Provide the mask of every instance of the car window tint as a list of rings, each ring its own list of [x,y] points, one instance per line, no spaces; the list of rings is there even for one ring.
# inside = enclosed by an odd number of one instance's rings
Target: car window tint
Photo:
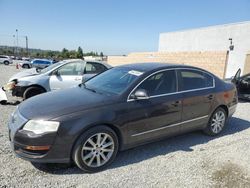
[[[145,80],[144,82],[137,87],[137,89],[145,89],[147,92],[149,96],[151,96],[165,94],[176,92],[177,85],[176,82],[176,77],[175,70],[169,70],[167,71],[161,72],[154,75]]]
[[[83,67],[83,63],[77,62],[73,62],[75,63],[69,63],[65,65],[64,65],[58,69],[58,73],[61,75],[82,75],[84,71]]]
[[[107,71],[107,68],[101,64],[100,63],[88,62],[86,64],[85,73],[88,74],[98,74],[105,71],[106,69]]]
[[[87,74],[92,74],[96,73],[96,68],[93,64],[93,63],[88,62],[86,63],[85,72]]]
[[[180,70],[180,74],[181,82],[182,83],[180,87],[180,91],[182,91],[196,89],[210,87],[214,86],[213,85],[213,77],[208,74],[207,73],[196,70],[192,70],[184,69],[185,70]]]

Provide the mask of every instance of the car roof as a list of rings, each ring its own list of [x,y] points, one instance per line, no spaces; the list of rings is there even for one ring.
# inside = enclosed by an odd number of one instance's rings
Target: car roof
[[[45,59],[34,59],[31,61],[37,61],[35,60],[44,61],[50,61],[51,62],[53,60]]]
[[[76,59],[66,59],[64,60],[63,61],[63,62],[68,63],[78,61],[89,62],[98,63],[102,64],[108,68],[109,68],[113,67],[105,62],[101,61],[90,60]]]
[[[122,67],[132,69],[143,71],[151,71],[170,68],[193,68],[202,70],[202,69],[195,67],[186,65],[178,64],[167,63],[151,62],[148,62],[144,63],[137,63],[122,65],[121,65],[117,67]]]

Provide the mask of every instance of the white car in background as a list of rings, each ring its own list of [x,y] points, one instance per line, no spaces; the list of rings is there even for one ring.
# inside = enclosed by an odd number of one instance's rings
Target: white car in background
[[[86,61],[79,59],[71,59],[69,60],[64,60],[60,62],[54,64],[44,69],[40,69],[34,68],[22,71],[12,76],[7,84],[4,88],[5,91],[11,90],[13,96],[21,97],[25,99],[29,98],[36,95],[47,92],[60,89],[75,87],[84,82],[90,78],[111,68],[111,66],[103,62],[93,61]]]
[[[13,62],[13,61],[11,57],[3,55],[0,55],[0,64],[4,63],[2,64],[7,65],[14,63]]]

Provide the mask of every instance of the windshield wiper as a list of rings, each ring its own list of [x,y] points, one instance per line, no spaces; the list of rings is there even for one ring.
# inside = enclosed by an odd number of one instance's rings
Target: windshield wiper
[[[96,93],[96,90],[95,90],[91,88],[86,87],[86,86],[83,82],[82,84],[84,87],[84,88],[93,92]]]

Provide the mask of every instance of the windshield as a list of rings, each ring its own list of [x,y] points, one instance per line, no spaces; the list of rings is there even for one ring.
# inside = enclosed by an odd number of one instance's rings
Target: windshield
[[[51,65],[46,68],[40,70],[40,73],[45,73],[60,65],[64,63],[64,61],[61,61],[57,63]]]
[[[127,68],[114,68],[108,70],[101,74],[91,79],[85,83],[85,87],[88,89],[97,90],[95,91],[105,92],[113,94],[120,94],[126,90],[129,86],[143,74],[144,73],[136,70],[132,70]]]

